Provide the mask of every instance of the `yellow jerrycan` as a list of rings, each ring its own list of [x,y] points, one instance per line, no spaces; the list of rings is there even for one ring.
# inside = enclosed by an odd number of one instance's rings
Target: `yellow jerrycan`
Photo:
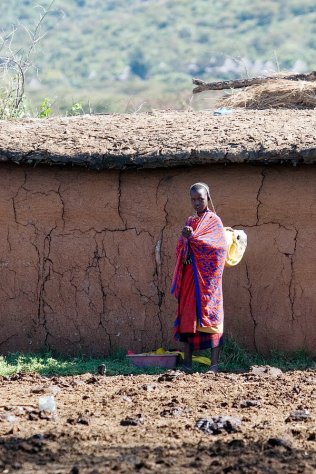
[[[225,233],[226,238],[228,246],[227,255],[225,265],[225,267],[231,267],[237,265],[241,260],[243,256],[247,246],[247,236],[245,232],[241,230],[234,229],[230,227],[224,227]]]

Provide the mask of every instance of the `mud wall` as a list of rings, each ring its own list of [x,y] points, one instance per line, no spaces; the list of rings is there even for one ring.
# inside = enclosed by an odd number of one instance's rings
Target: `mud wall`
[[[265,353],[274,349],[291,351],[303,347],[315,353],[316,341],[315,309],[316,301],[315,233],[316,229],[316,168],[312,165],[295,168],[282,166],[256,166],[244,165],[213,165],[188,168],[94,172],[76,168],[20,167],[1,164],[0,173],[0,304],[1,318],[0,351],[35,351],[46,347],[64,353],[102,354],[119,348],[143,350],[172,345],[172,325],[175,313],[175,302],[169,293],[176,240],[185,219],[191,212],[187,188],[194,182],[202,180],[210,183],[217,210],[225,225],[244,228],[248,234],[249,246],[245,258],[238,267],[225,270],[224,281],[225,313],[225,329],[247,348]]]

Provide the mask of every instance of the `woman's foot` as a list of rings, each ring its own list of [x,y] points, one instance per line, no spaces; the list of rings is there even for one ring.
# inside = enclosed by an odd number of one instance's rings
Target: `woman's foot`
[[[179,370],[186,373],[192,373],[193,369],[192,370],[192,366],[188,366],[184,364],[181,365]]]
[[[214,364],[212,365],[211,365],[207,372],[208,373],[217,373],[218,371],[218,364]]]

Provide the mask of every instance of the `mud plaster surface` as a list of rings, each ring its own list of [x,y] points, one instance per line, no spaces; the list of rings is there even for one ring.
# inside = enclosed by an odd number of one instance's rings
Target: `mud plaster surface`
[[[316,469],[316,427],[315,422],[316,398],[316,382],[315,371],[285,373],[278,379],[264,378],[250,374],[182,375],[172,381],[159,381],[157,376],[111,377],[95,377],[88,374],[81,376],[47,379],[34,375],[22,375],[0,380],[0,419],[0,472],[97,474],[112,472],[128,473],[167,472],[173,474],[184,473],[215,473],[278,474],[282,472],[312,474]],[[239,418],[241,425],[237,432],[211,435],[194,428],[198,419],[218,415],[229,415]],[[38,413],[38,397],[51,392],[56,393],[57,415],[55,419]],[[310,418],[302,421],[288,420],[290,413],[299,409],[308,411]],[[140,419],[139,414],[142,422],[135,426],[122,426],[120,422],[128,417]],[[253,406],[243,407],[246,400],[252,400]],[[13,423],[4,419],[9,416],[16,416]]]
[[[316,301],[315,232],[316,222],[316,168],[312,166],[291,167],[279,166],[254,166],[244,165],[214,165],[198,167],[133,171],[111,171],[95,172],[82,169],[34,168],[2,165],[0,172],[0,297],[1,319],[0,351],[35,351],[46,347],[65,353],[104,354],[119,347],[136,351],[149,350],[161,346],[173,346],[172,329],[176,305],[169,292],[174,263],[175,244],[185,219],[191,212],[187,193],[190,183],[203,180],[211,185],[215,206],[225,225],[243,228],[248,233],[249,245],[244,259],[238,267],[224,270],[225,329],[248,348],[264,352],[275,349],[292,350],[304,348],[315,353],[316,341],[315,311]]]
[[[155,111],[151,113],[88,115],[76,117],[54,117],[46,120],[36,119],[28,119],[13,121],[1,121],[0,134],[0,161],[9,161],[32,164],[41,163],[82,165],[94,169],[152,168],[197,165],[213,163],[242,163],[246,162],[277,163],[285,161],[291,163],[316,163],[315,140],[316,114],[315,110],[252,110],[234,109],[231,114],[223,116],[214,116],[210,110],[195,112]]]

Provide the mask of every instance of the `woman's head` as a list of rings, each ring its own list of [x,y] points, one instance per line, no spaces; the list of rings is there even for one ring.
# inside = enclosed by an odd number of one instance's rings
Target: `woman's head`
[[[194,184],[190,187],[190,196],[192,205],[196,212],[202,212],[206,210],[208,206],[208,203],[210,199],[210,192],[209,187],[207,184],[199,182]]]

